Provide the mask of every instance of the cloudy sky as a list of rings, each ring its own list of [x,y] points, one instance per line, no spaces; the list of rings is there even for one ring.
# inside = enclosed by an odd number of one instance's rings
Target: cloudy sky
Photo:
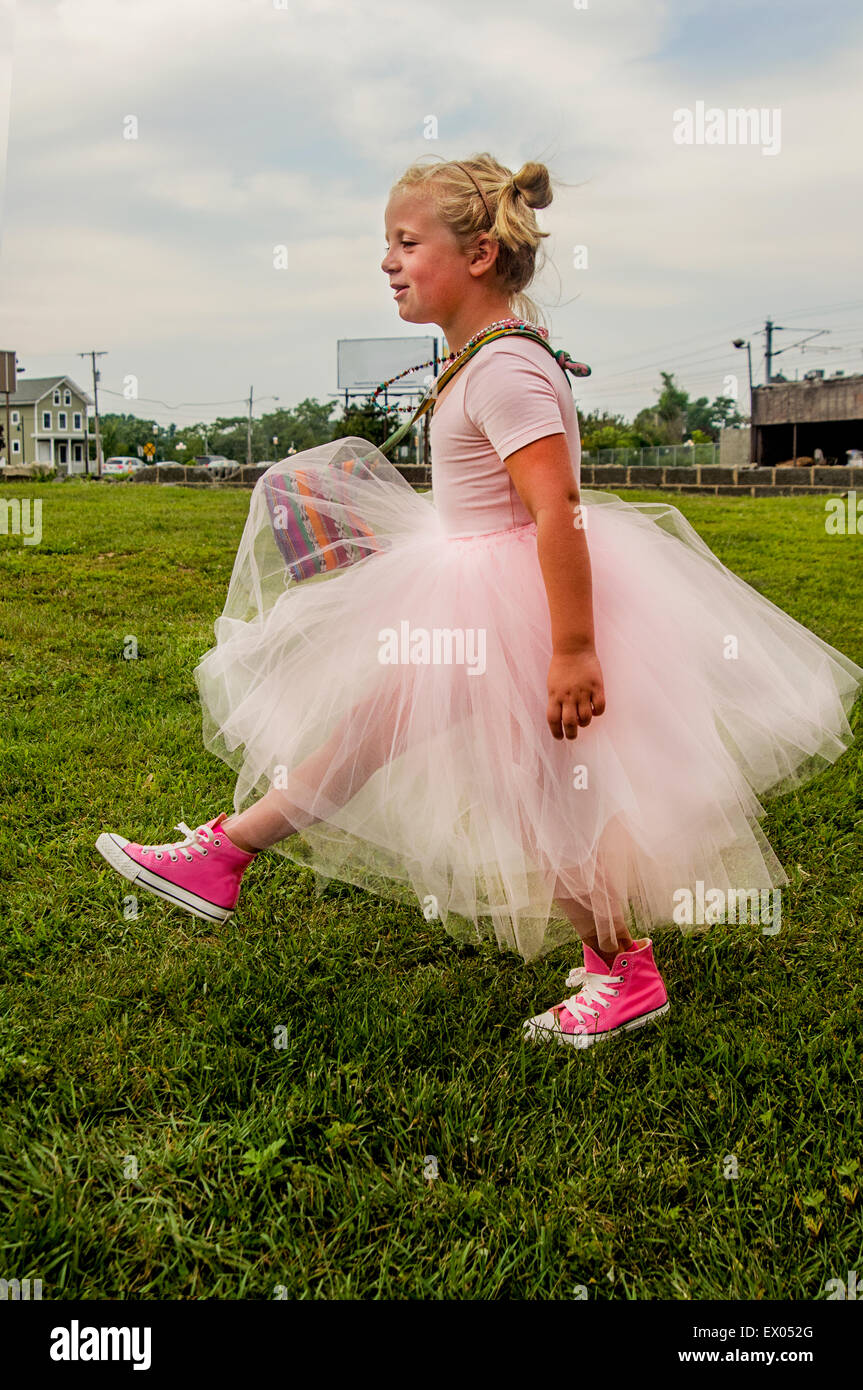
[[[763,380],[763,324],[773,317],[778,348],[830,329],[777,359],[774,370],[863,372],[863,286],[860,275],[863,10],[858,0],[725,0],[719,5],[698,0],[438,0],[432,5],[390,0],[50,0],[0,0],[0,137],[8,125],[0,250],[1,348],[15,348],[30,377],[64,372],[90,388],[89,365],[78,353],[101,349],[100,406],[182,424],[241,411],[251,383],[263,410],[335,392],[337,339],[399,335],[404,331],[382,274],[383,212],[391,183],[414,158],[430,154],[459,159],[488,150],[515,171],[526,159],[542,159],[560,183],[552,206],[539,215],[550,263],[532,290],[551,323],[553,340],[594,368],[589,382],[574,382],[579,405],[631,414],[654,401],[661,368],[672,371],[693,396],[721,394],[734,373],[745,390],[745,355],[730,346],[733,336],[751,337],[756,380]],[[745,107],[764,113],[755,143],[680,143],[682,112],[696,109],[724,112]],[[137,378],[138,400],[123,400],[124,380]],[[287,269],[273,267],[277,245],[287,246]],[[575,247],[586,247],[587,265],[575,266]],[[424,136],[434,115],[438,138]]]

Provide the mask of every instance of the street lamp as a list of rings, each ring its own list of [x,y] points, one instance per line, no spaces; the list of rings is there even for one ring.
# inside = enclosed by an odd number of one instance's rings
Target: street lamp
[[[753,410],[753,393],[751,347],[750,341],[741,338],[733,340],[733,346],[737,349],[746,348],[747,352],[750,401],[750,465],[760,461],[760,435],[759,438],[759,458],[755,458],[752,451],[754,441]]]
[[[750,416],[751,414],[751,399],[753,386],[752,377],[751,345],[749,341],[741,338],[738,338],[733,341],[733,346],[737,349],[746,348],[748,361],[748,372],[750,395]]]

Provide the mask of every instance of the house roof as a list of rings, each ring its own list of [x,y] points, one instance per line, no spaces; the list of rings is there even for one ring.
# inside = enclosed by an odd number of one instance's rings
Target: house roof
[[[61,375],[57,376],[34,378],[19,378],[16,391],[10,394],[10,405],[19,406],[37,402],[59,385],[64,385],[81,397],[86,404],[92,405],[93,401],[89,394],[77,385],[71,377]]]

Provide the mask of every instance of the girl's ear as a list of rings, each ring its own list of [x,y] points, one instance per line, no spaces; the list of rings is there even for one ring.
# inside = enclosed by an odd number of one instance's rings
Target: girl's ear
[[[479,237],[472,253],[469,272],[476,276],[487,272],[493,267],[498,255],[498,243],[486,233],[482,233]]]

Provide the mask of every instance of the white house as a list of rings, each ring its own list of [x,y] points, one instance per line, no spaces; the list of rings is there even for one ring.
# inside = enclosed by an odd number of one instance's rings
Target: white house
[[[16,392],[10,394],[11,422],[11,439],[4,453],[8,464],[13,467],[40,464],[61,472],[83,473],[85,469],[87,434],[87,411],[93,399],[69,377],[57,376],[29,379],[19,378]],[[4,395],[0,400],[4,434],[6,430],[5,399]]]

